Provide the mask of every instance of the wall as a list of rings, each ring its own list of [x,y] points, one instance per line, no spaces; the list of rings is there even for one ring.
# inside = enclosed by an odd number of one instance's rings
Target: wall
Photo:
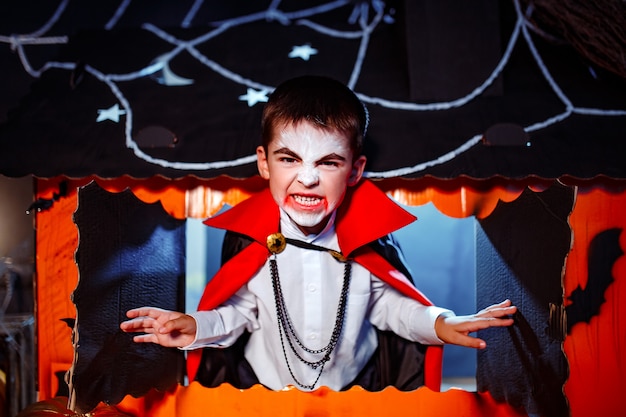
[[[36,399],[35,384],[34,325],[32,313],[34,308],[33,285],[34,257],[34,241],[33,218],[25,213],[33,200],[33,180],[29,177],[16,179],[0,176],[0,333],[1,337],[0,342],[0,415],[12,416]]]
[[[17,179],[0,176],[0,276],[4,276],[5,267],[14,273],[11,279],[15,280],[14,284],[16,290],[8,307],[12,312],[27,312],[32,311],[32,276],[34,257],[34,241],[33,218],[25,213],[33,200],[33,183],[31,177],[26,177]],[[4,296],[4,286],[1,293]]]

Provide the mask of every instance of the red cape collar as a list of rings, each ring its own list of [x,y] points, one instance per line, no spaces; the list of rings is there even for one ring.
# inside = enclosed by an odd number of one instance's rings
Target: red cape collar
[[[363,180],[357,186],[349,188],[344,200],[338,211],[336,221],[336,230],[339,245],[343,254],[349,256],[357,249],[377,239],[395,231],[413,222],[416,218],[395,203],[369,180]],[[267,188],[261,192],[240,203],[222,214],[208,219],[204,223],[210,226],[231,231],[248,236],[265,247],[268,234],[279,232],[280,214],[279,209]]]

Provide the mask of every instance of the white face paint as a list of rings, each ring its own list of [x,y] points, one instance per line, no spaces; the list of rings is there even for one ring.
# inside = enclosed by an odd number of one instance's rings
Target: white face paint
[[[319,171],[315,166],[311,166],[303,164],[297,175],[297,179],[304,185],[308,187],[313,185],[319,181]]]
[[[268,156],[262,148],[257,149],[259,170],[262,176],[269,180],[270,189],[276,202],[305,233],[315,233],[321,231],[332,213],[342,201],[348,186],[356,184],[361,177],[365,161],[363,156],[353,163],[353,155],[349,145],[349,138],[338,132],[323,130],[307,122],[302,122],[296,125],[288,124],[278,131],[278,136],[268,145]]]

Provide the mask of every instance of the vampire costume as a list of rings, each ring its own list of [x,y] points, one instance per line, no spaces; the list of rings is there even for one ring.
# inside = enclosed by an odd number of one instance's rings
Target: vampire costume
[[[391,233],[414,221],[415,217],[401,208],[368,180],[363,180],[356,186],[348,189],[344,200],[338,210],[335,225],[339,246],[344,256],[368,269],[371,273],[401,293],[426,305],[433,305],[422,293],[413,286],[393,239]],[[227,230],[223,250],[223,266],[207,285],[197,310],[211,310],[224,302],[257,273],[271,254],[267,244],[268,236],[278,232],[281,212],[267,189],[244,201],[222,214],[204,221],[206,225]],[[378,331],[378,349],[366,366],[352,383],[344,389],[357,385],[371,391],[379,391],[390,385],[406,392],[424,385],[439,392],[441,380],[442,346],[425,346],[402,338],[389,331]],[[234,345],[225,349],[207,348],[189,351],[187,367],[189,380],[195,380],[208,387],[215,387],[223,383],[229,383],[238,388],[247,388],[259,382],[243,354],[248,334],[244,333]]]

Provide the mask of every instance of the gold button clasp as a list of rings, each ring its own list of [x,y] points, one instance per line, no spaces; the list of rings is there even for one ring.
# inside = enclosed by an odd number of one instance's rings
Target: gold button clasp
[[[267,236],[267,241],[266,241],[268,249],[272,254],[278,254],[284,251],[286,244],[286,240],[282,233],[278,232]]]

